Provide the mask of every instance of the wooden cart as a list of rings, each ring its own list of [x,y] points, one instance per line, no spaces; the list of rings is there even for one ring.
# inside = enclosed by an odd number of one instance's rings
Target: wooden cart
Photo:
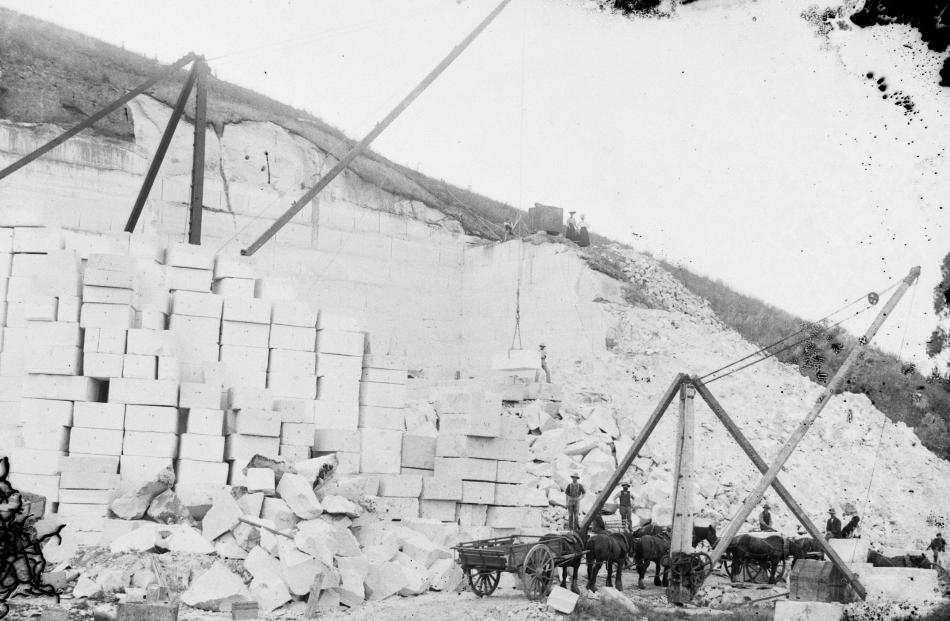
[[[529,599],[539,600],[548,595],[556,582],[558,568],[571,563],[584,554],[584,546],[578,544],[577,534],[530,536],[524,535],[503,537],[465,542],[453,548],[457,553],[457,562],[463,570],[474,593],[480,597],[492,595],[500,580],[501,572],[517,573],[521,579],[524,592]]]

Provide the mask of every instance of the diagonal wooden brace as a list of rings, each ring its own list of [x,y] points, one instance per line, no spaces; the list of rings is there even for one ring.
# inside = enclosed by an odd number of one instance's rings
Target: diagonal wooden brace
[[[687,374],[679,373],[662,397],[659,403],[638,435],[633,444],[599,495],[591,509],[585,517],[580,529],[586,532],[593,520],[599,513],[608,498],[622,478],[657,425],[679,390],[683,382],[688,380]]]
[[[808,414],[781,449],[771,465],[727,527],[719,542],[710,555],[713,566],[717,564],[729,543],[745,520],[759,503],[765,492],[770,486],[799,443],[810,429],[821,412],[847,376],[851,368],[909,287],[919,276],[920,270],[919,266],[911,269],[907,275],[830,381]]]
[[[855,591],[862,599],[866,599],[866,590],[855,575],[847,566],[831,545],[826,540],[823,534],[807,515],[788,490],[776,477],[771,483],[772,487],[810,535],[822,548],[826,555],[850,583]],[[699,394],[760,472],[764,474],[768,471],[768,465],[762,458],[726,411],[701,380],[695,377],[691,380]]]

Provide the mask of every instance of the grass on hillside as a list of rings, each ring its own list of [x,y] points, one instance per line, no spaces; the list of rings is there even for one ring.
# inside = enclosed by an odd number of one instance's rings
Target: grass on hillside
[[[932,382],[912,367],[902,362],[896,357],[870,347],[854,367],[842,390],[866,395],[891,421],[901,421],[913,428],[925,446],[943,458],[950,459],[950,395],[944,382]],[[692,292],[708,300],[719,318],[749,341],[764,347],[775,342],[800,329],[806,321],[759,300],[736,292],[722,282],[692,273],[684,268],[664,263],[664,267],[676,277]],[[802,374],[820,383],[834,375],[857,339],[838,327],[818,332],[806,342],[777,354],[776,358],[783,362],[796,365]],[[774,348],[778,351],[805,334]]]

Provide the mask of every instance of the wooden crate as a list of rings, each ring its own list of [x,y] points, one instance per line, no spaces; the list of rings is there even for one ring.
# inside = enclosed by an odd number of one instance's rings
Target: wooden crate
[[[544,205],[536,203],[534,207],[529,208],[528,213],[528,225],[531,232],[536,232],[543,231],[553,235],[564,234],[563,214],[564,210],[559,207]]]
[[[789,581],[789,599],[807,601],[849,603],[858,599],[844,575],[829,561],[803,559],[796,562],[790,573]]]

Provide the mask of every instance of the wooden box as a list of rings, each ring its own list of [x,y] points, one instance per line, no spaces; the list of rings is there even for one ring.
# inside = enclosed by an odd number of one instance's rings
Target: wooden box
[[[829,561],[803,559],[797,561],[791,571],[789,581],[789,599],[807,601],[849,603],[858,599],[844,575]]]
[[[564,234],[563,213],[563,209],[559,207],[544,205],[536,203],[534,207],[529,208],[528,213],[528,225],[530,232],[536,232],[543,231],[553,235]]]

